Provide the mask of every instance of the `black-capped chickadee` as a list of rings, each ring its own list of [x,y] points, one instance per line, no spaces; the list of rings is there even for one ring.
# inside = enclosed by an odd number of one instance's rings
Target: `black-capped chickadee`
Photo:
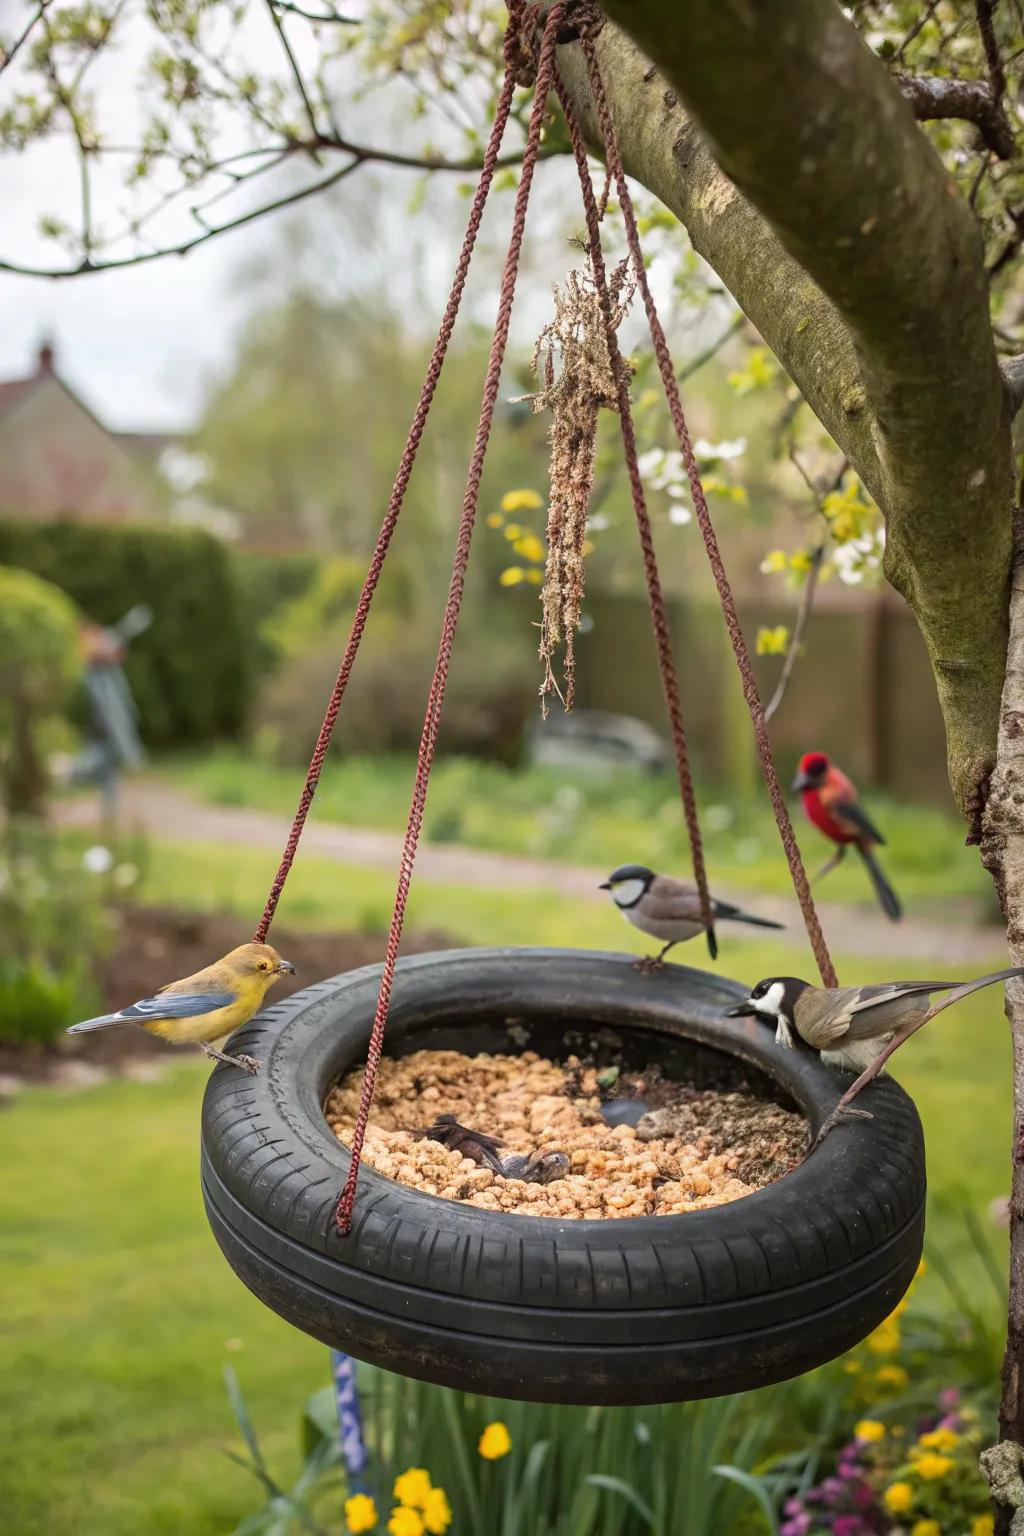
[[[639,963],[641,968],[651,970],[661,966],[667,953],[674,945],[688,940],[704,930],[699,895],[695,883],[657,874],[646,866],[631,864],[617,868],[599,888],[610,892],[617,907],[629,923],[642,932],[662,942],[660,954]],[[711,907],[714,920],[724,919],[770,929],[780,929],[782,924],[753,916],[730,904],[712,898]],[[707,932],[708,946],[713,959],[718,954],[713,933]]]
[[[794,976],[769,977],[756,984],[747,1000],[728,1012],[731,1017],[755,1015],[775,1025],[777,1042],[792,1049],[802,1044],[819,1052],[824,1063],[861,1074],[819,1131],[815,1146],[820,1142],[856,1096],[884,1067],[886,1059],[913,1033],[937,1013],[984,987],[1024,975],[1024,967],[1008,968],[968,982],[914,981],[869,984],[857,987],[817,988]],[[929,994],[946,991],[947,995],[932,1008]]]

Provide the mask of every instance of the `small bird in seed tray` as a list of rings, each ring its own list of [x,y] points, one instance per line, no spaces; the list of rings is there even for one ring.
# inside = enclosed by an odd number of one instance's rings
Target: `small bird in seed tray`
[[[797,1048],[801,1043],[819,1052],[824,1063],[861,1073],[817,1134],[816,1146],[840,1118],[847,1114],[871,1118],[865,1111],[848,1109],[851,1102],[884,1067],[885,1061],[908,1037],[939,1012],[988,985],[1024,976],[1024,966],[1001,970],[968,982],[932,981],[893,982],[852,987],[818,988],[792,976],[769,977],[756,984],[747,1000],[729,1011],[729,1017],[756,1016],[776,1025],[776,1040],[786,1048]],[[932,1008],[930,994],[944,991],[947,995]]]
[[[176,1044],[198,1043],[209,1057],[256,1075],[261,1063],[245,1054],[230,1055],[214,1047],[212,1042],[228,1036],[251,1019],[261,1006],[268,990],[283,973],[294,973],[294,965],[282,959],[272,945],[249,942],[230,951],[225,957],[195,974],[164,986],[155,994],[118,1011],[79,1022],[67,1030],[74,1035],[126,1024],[137,1024],[150,1033]]]
[[[797,775],[791,787],[794,792],[800,792],[805,815],[819,831],[836,845],[836,852],[817,874],[819,880],[843,859],[848,846],[855,846],[868,871],[880,905],[891,921],[900,921],[902,909],[898,896],[883,872],[873,851],[876,846],[884,846],[885,840],[862,807],[855,784],[822,752],[810,752],[801,758]]]
[[[545,1184],[564,1177],[569,1170],[570,1160],[564,1153],[535,1151],[530,1154],[513,1154],[501,1159],[497,1150],[502,1144],[498,1139],[462,1126],[451,1113],[439,1114],[432,1126],[412,1133],[416,1139],[431,1139],[507,1179],[517,1179],[532,1183]]]
[[[645,866],[630,864],[617,868],[599,888],[610,892],[614,903],[627,921],[638,930],[662,942],[659,954],[637,962],[637,968],[647,971],[660,969],[669,950],[676,944],[687,941],[704,930],[699,895],[695,884],[656,873]],[[713,919],[735,921],[764,928],[779,929],[783,924],[753,916],[730,904],[712,898],[711,906]],[[707,932],[708,944],[712,959],[718,955],[713,933]]]

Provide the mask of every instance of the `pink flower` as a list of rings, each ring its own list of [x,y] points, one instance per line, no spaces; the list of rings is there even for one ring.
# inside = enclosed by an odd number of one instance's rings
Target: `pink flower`
[[[786,1500],[782,1508],[782,1513],[788,1516],[803,1514],[804,1512],[803,1504],[800,1498],[794,1496]]]
[[[825,1503],[835,1504],[844,1499],[846,1490],[844,1482],[838,1477],[832,1476],[825,1479],[821,1485],[821,1493]]]
[[[834,1536],[863,1536],[867,1529],[859,1515],[838,1515],[833,1522],[833,1530]]]
[[[954,1409],[958,1406],[960,1399],[960,1393],[958,1388],[954,1387],[950,1387],[940,1392],[938,1399],[938,1404],[944,1411],[948,1412]]]
[[[861,1469],[857,1464],[846,1462],[841,1462],[838,1468],[838,1474],[840,1478],[845,1481],[851,1481],[858,1480],[861,1476]]]
[[[812,1517],[807,1513],[801,1513],[786,1521],[780,1528],[780,1536],[807,1536],[812,1528]]]

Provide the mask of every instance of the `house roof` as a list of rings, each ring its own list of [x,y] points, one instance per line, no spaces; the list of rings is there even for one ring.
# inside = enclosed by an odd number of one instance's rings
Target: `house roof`
[[[168,445],[179,440],[180,435],[158,432],[136,431],[113,431],[103,423],[56,371],[54,347],[49,340],[44,340],[39,347],[36,372],[25,378],[0,382],[0,420],[23,403],[47,380],[53,380],[122,450],[154,462]]]
[[[8,381],[0,381],[0,416],[12,409],[31,394],[39,384],[43,375],[38,373],[27,378]]]

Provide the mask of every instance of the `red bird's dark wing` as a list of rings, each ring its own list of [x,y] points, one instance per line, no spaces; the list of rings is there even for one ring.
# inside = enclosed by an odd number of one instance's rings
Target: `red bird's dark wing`
[[[839,799],[827,803],[827,809],[834,820],[849,834],[855,837],[866,836],[873,842],[881,845],[885,845],[885,839],[872,822],[858,802],[853,800]]]

